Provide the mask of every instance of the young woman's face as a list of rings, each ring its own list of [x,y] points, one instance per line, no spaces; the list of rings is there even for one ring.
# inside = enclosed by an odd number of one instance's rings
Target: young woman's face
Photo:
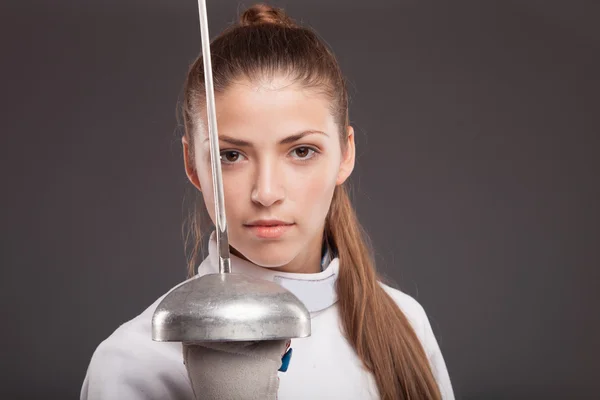
[[[354,138],[352,128],[348,128],[346,150],[342,152],[338,127],[329,109],[329,101],[324,97],[280,77],[269,81],[259,82],[242,81],[232,84],[224,93],[215,95],[226,213],[230,245],[243,257],[260,266],[292,272],[315,272],[319,269],[325,219],[329,209],[335,187],[346,180],[354,166]],[[215,220],[214,197],[210,160],[210,147],[207,126],[203,117],[194,138],[194,166],[186,156],[186,170],[189,178],[202,192],[205,204],[214,223]],[[184,154],[187,154],[187,143],[184,139]]]

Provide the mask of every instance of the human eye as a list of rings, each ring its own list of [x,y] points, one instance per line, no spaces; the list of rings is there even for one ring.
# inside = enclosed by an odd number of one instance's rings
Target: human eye
[[[298,146],[291,151],[292,157],[298,160],[302,161],[306,161],[313,158],[318,154],[318,150],[312,147],[308,146]]]
[[[220,158],[223,164],[236,164],[240,162],[244,157],[241,153],[235,150],[222,150],[220,153]]]

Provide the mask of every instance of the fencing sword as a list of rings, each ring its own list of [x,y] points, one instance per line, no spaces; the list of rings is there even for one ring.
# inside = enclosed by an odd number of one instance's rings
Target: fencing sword
[[[198,0],[207,107],[208,125],[213,186],[215,201],[215,222],[219,268],[219,273],[193,277],[172,288],[159,304],[152,317],[152,337],[154,341],[194,342],[221,341],[275,340],[306,337],[311,335],[310,315],[303,303],[289,291],[276,283],[232,272],[224,200],[223,184],[217,126],[207,14],[205,0]]]

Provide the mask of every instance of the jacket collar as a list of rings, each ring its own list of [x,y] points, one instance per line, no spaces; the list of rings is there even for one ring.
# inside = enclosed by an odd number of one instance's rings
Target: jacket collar
[[[241,273],[250,276],[275,282],[287,289],[302,301],[311,314],[324,310],[337,302],[337,296],[335,286],[339,271],[339,261],[337,257],[333,258],[330,251],[326,249],[323,258],[322,271],[318,273],[293,273],[276,271],[256,265],[231,254],[231,268],[233,273]],[[199,267],[197,274],[200,276],[219,272],[218,254],[215,231],[210,236],[208,248],[209,254]]]

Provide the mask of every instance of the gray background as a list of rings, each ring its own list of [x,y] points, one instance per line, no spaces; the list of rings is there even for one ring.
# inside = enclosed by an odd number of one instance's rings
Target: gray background
[[[596,1],[541,1],[291,0],[275,2],[297,19],[316,28],[335,51],[351,83],[351,117],[358,134],[358,163],[353,179],[356,209],[375,243],[380,269],[426,308],[441,346],[459,399],[598,399],[599,313],[599,133],[600,9]],[[3,1],[1,7],[1,202],[2,231],[1,272],[1,399],[77,398],[87,365],[96,346],[124,321],[131,319],[186,275],[181,230],[184,197],[191,193],[184,174],[175,111],[188,65],[201,50],[196,1],[190,0],[99,0]],[[207,1],[213,36],[237,16],[238,0]]]

